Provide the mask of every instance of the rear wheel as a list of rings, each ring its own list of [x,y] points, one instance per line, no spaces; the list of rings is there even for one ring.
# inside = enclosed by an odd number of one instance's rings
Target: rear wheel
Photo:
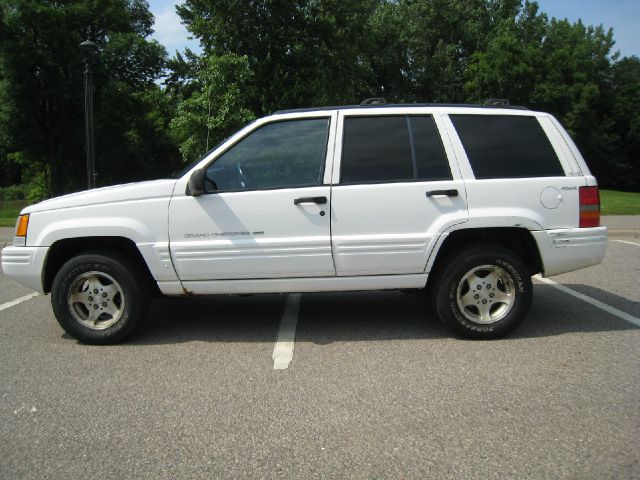
[[[147,315],[149,304],[149,291],[146,279],[136,264],[114,252],[101,251],[78,255],[65,263],[54,278],[51,294],[52,305],[56,318],[64,330],[73,337],[84,343],[95,344],[110,344],[122,341],[138,327]]]
[[[510,251],[500,246],[491,244],[484,244],[460,250],[450,257],[445,266],[435,280],[435,304],[439,317],[463,337],[474,339],[490,339],[502,337],[513,331],[524,319],[531,305],[533,290],[529,271],[520,259]]]

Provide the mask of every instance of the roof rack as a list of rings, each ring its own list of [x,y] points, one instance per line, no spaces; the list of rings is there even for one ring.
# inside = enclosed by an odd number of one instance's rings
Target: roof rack
[[[488,107],[510,107],[511,105],[509,100],[508,99],[500,98],[497,98],[493,99],[488,99],[484,101],[482,105]]]
[[[312,107],[288,109],[275,111],[271,114],[280,114],[300,112],[312,112],[332,110],[346,110],[362,108],[383,108],[406,107],[453,107],[476,108],[499,108],[517,110],[529,110],[529,107],[511,105],[507,99],[491,99],[492,104],[487,104],[488,101],[483,104],[465,104],[443,103],[399,103],[395,104],[391,103],[363,103],[359,105],[326,106],[322,107]],[[367,99],[366,101],[375,99]]]
[[[360,106],[374,105],[378,105],[387,104],[386,100],[382,97],[371,97],[373,98],[368,98],[364,100],[360,103]]]

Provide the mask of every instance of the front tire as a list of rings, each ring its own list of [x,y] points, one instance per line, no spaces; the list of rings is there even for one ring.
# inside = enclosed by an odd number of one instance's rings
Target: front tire
[[[122,341],[134,332],[147,316],[150,300],[148,284],[137,265],[115,252],[97,251],[79,255],[66,262],[57,273],[52,283],[51,300],[55,316],[61,326],[69,335],[86,344],[114,344]]]
[[[531,306],[533,289],[529,271],[522,261],[510,251],[498,245],[485,244],[459,250],[449,257],[436,279],[435,292],[435,304],[439,317],[460,335],[470,339],[493,339],[502,337],[512,332],[523,321]]]

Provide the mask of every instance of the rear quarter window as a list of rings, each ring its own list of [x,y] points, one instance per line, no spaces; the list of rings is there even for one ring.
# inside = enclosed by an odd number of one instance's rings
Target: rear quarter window
[[[531,116],[489,115],[450,115],[451,120],[458,133],[476,178],[481,179],[542,177],[565,176],[562,166],[547,136],[536,118]]]

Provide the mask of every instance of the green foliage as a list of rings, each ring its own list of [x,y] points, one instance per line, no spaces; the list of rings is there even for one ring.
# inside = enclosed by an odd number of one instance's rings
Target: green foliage
[[[252,76],[247,59],[230,53],[218,56],[212,55],[202,58],[195,66],[194,78],[190,87],[191,95],[180,102],[176,115],[171,124],[173,134],[179,143],[184,160],[190,162],[198,158],[218,143],[252,119],[255,115],[248,109],[246,92]]]
[[[49,180],[50,176],[49,170],[47,168],[43,169],[40,169],[34,172],[27,170],[28,180],[23,184],[26,191],[26,199],[29,204],[37,203],[49,197],[50,195],[50,184]]]
[[[7,155],[7,164],[14,167],[21,172],[20,178],[16,180],[15,184],[0,189],[0,200],[23,200],[29,203],[36,203],[46,198],[50,197],[51,192],[50,187],[50,171],[49,166],[30,162],[28,156],[23,152],[15,152]]]
[[[12,185],[4,188],[0,188],[0,201],[10,201],[25,200],[28,192],[26,186],[22,185]]]
[[[370,68],[365,58],[369,35],[367,25],[371,14],[379,2],[375,0],[329,1],[303,0],[295,2],[264,0],[249,2],[242,0],[221,0],[214,2],[206,0],[187,0],[176,8],[190,31],[201,40],[206,55],[218,56],[232,54],[247,58],[249,67],[253,74],[253,89],[244,93],[249,96],[251,110],[258,116],[280,109],[302,105],[323,105],[350,102],[369,92]]]
[[[168,139],[168,118],[162,129],[149,117],[158,103],[152,92],[159,89],[153,82],[161,75],[166,61],[164,48],[156,42],[147,40],[152,31],[153,19],[145,0],[65,0],[54,2],[43,0],[0,0],[0,139],[9,151],[22,153],[29,164],[37,164],[48,169],[49,186],[45,189],[54,194],[81,189],[86,181],[84,146],[83,74],[84,66],[78,44],[89,37],[101,47],[100,53],[93,61],[95,96],[96,163],[99,184],[143,178],[153,173],[154,155],[178,162],[179,155],[175,147]],[[46,193],[41,188],[36,196]]]
[[[432,0],[430,1],[400,1],[396,7],[401,20],[399,24],[401,41],[404,47],[407,64],[404,71],[409,83],[409,97],[418,101],[445,102],[459,102],[464,100],[463,84],[465,71],[470,55],[483,46],[490,31],[492,22],[499,18],[512,15],[508,4],[519,2],[504,2],[499,6],[493,2],[470,0]]]
[[[592,171],[603,185],[620,185],[620,166],[613,160],[621,154],[617,146],[622,129],[616,127],[613,117],[615,83],[612,79],[616,56],[611,53],[614,42],[612,30],[606,31],[601,27],[584,26],[581,22],[571,23],[565,20],[547,19],[546,15],[538,13],[537,4],[527,2],[515,17],[502,20],[490,36],[486,49],[474,52],[466,74],[465,90],[473,102],[492,97],[507,98],[516,103],[554,114],[566,127],[586,157]]]
[[[163,47],[148,38],[154,22],[146,0],[0,0],[0,187],[28,181],[31,199],[79,189],[85,185],[84,125],[82,72],[84,67],[77,44],[89,37],[102,48],[93,64],[95,82],[96,161],[99,185],[167,175],[184,161],[192,161],[254,117],[287,108],[357,103],[366,97],[383,96],[393,102],[481,102],[488,98],[507,98],[516,103],[552,113],[569,129],[601,185],[640,190],[640,59],[617,57],[612,30],[548,18],[533,1],[509,0],[253,0],[186,0],[176,8],[188,29],[203,44],[202,56],[186,50],[168,61]],[[164,87],[155,84],[166,73]]]
[[[200,39],[205,51],[201,60],[188,51],[188,61],[171,65],[177,77],[188,78],[185,66],[231,53],[246,58],[253,77],[240,91],[248,106],[257,116],[282,108],[359,102],[364,97],[383,95],[389,102],[481,102],[488,98],[509,98],[511,102],[554,113],[571,133],[603,185],[638,186],[638,83],[640,74],[632,58],[618,62],[613,50],[613,31],[562,20],[548,19],[535,2],[515,0],[360,0],[353,2],[302,0],[298,2],[221,0],[186,0],[177,10],[190,31]],[[194,135],[180,144],[184,155],[191,158],[203,148]],[[183,81],[176,90],[189,105],[192,86]],[[204,118],[202,97],[199,93],[194,101],[200,105],[200,117]],[[193,121],[199,125],[202,136],[205,121]]]
[[[613,129],[618,136],[608,168],[612,166],[615,177],[610,183],[622,188],[640,190],[640,59],[634,57],[622,59],[613,66],[612,90],[611,95],[613,102],[613,111],[612,115]]]

